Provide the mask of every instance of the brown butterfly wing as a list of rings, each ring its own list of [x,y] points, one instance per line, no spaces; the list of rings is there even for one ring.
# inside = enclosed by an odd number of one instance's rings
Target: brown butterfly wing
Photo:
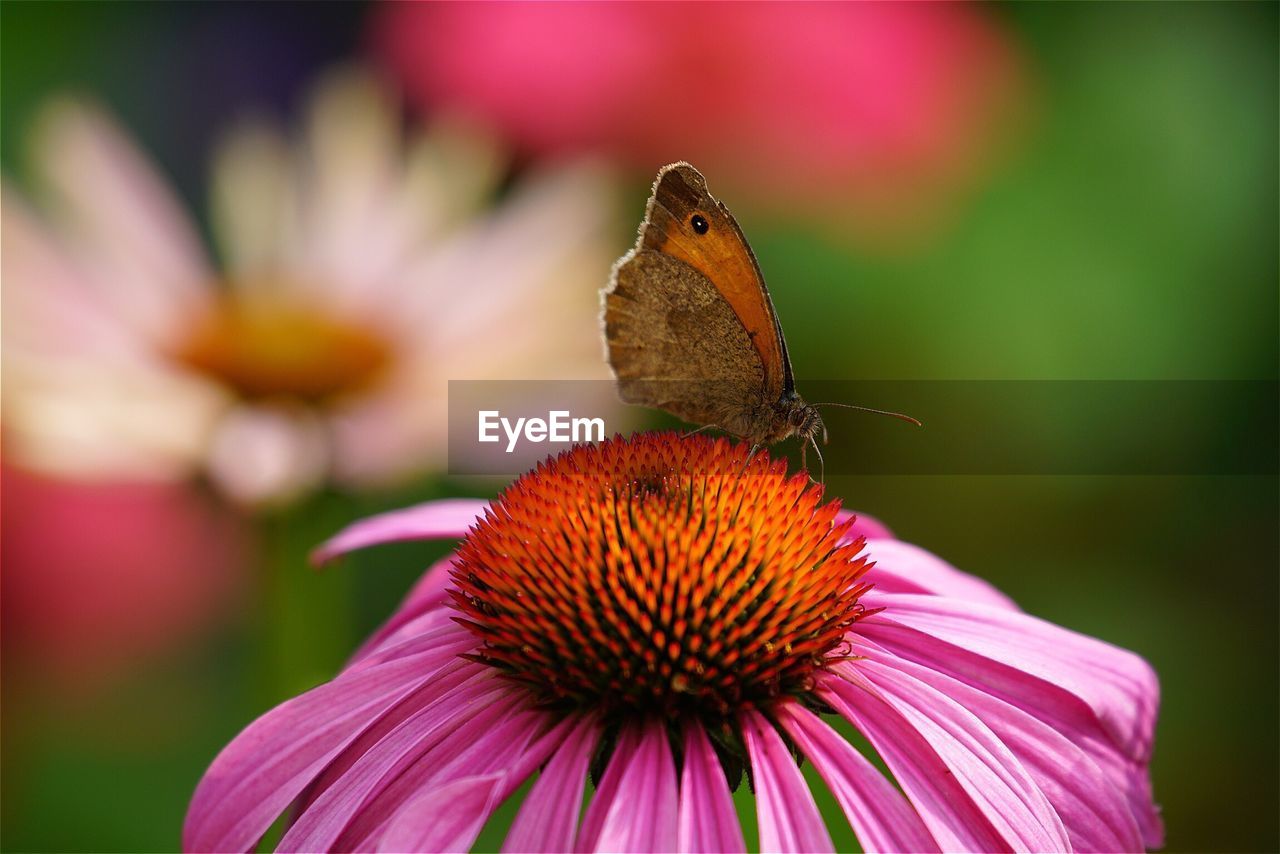
[[[768,403],[776,402],[794,387],[785,341],[757,261],[739,226],[726,207],[709,193],[704,177],[691,165],[680,162],[666,166],[659,172],[640,232],[637,248],[658,251],[684,262],[709,280],[729,305],[749,337],[763,369],[763,393]],[[706,227],[701,233],[695,226],[695,217],[701,217]]]
[[[620,260],[605,296],[604,315],[608,357],[616,375],[620,397],[627,402],[664,409],[695,424],[716,426],[738,435],[754,435],[756,422],[769,403],[762,395],[765,377],[758,353],[732,308],[706,276],[677,258],[653,250],[637,249]]]

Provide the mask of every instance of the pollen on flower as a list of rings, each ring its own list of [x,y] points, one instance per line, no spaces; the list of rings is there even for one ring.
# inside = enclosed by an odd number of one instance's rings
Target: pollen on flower
[[[860,580],[868,566],[859,556],[863,541],[842,542],[847,525],[835,524],[838,502],[821,504],[822,490],[803,474],[787,477],[785,463],[723,439],[660,433],[579,446],[541,464],[507,488],[463,543],[454,562],[455,600],[466,623],[482,642],[478,657],[529,687],[540,702],[570,708],[593,708],[605,713],[722,716],[757,702],[810,690],[813,673],[863,612],[858,600],[869,586]]]

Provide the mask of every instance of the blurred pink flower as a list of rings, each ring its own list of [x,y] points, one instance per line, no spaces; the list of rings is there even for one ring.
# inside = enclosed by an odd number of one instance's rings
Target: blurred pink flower
[[[3,565],[3,618],[6,667],[22,666],[27,675],[64,690],[88,693],[143,664],[154,662],[211,628],[230,612],[242,589],[246,533],[233,515],[186,484],[76,484],[14,469],[6,464],[2,470],[3,507],[0,530],[0,561]]]
[[[195,792],[183,834],[187,850],[250,850],[283,811],[297,804],[278,850],[467,850],[497,805],[537,774],[504,845],[508,851],[732,851],[746,848],[729,789],[746,767],[753,783],[762,851],[831,851],[833,843],[792,751],[807,757],[835,796],[866,851],[1130,851],[1161,844],[1161,822],[1151,799],[1148,770],[1158,703],[1158,680],[1144,660],[1126,651],[1028,616],[991,586],[892,536],[877,522],[838,511],[805,476],[722,439],[651,434],[575,448],[521,477],[494,502],[438,501],[355,524],[318,551],[321,560],[380,542],[466,535],[456,554],[427,572],[400,609],[334,680],[285,703],[250,725],[216,758]],[[887,766],[891,781],[823,717],[841,717],[863,734]],[[578,823],[589,768],[598,785]]]
[[[201,247],[196,228],[149,162],[99,108],[68,99],[51,105],[36,129],[33,164],[45,220],[7,185],[3,237],[4,407],[7,453],[25,465],[80,478],[174,478],[205,471],[228,496],[250,503],[288,499],[330,477],[348,485],[377,483],[443,463],[448,379],[508,378],[515,364],[522,378],[603,377],[593,295],[614,254],[610,182],[599,169],[582,164],[529,172],[494,209],[484,208],[505,173],[504,157],[491,140],[447,120],[405,138],[397,106],[368,77],[350,71],[327,80],[310,103],[304,132],[291,144],[274,127],[252,122],[228,136],[213,165],[212,224],[222,263],[216,267]]]
[[[868,230],[898,229],[937,215],[980,176],[1018,110],[1024,77],[1016,50],[987,7],[961,3],[585,3],[383,4],[372,35],[376,48],[422,106],[462,111],[538,153],[590,150],[605,152],[634,164],[646,174],[664,162],[689,159],[737,197],[792,211],[845,212]]]

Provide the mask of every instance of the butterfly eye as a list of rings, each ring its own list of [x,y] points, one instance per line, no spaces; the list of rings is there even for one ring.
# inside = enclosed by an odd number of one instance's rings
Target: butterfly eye
[[[700,214],[695,214],[690,218],[690,223],[695,232],[700,235],[706,234],[709,228],[709,224],[705,218]]]

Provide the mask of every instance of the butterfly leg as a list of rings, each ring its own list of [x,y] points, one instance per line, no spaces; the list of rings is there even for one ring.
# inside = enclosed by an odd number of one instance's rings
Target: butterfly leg
[[[816,440],[814,436],[810,435],[808,440],[813,446],[818,456],[820,464],[820,478],[819,485],[825,485],[825,460]],[[807,446],[802,443],[802,461],[804,457],[804,451]],[[809,479],[812,481],[811,474]]]
[[[825,460],[813,434],[801,435],[801,463],[802,469],[808,476],[811,483],[818,485],[825,485]],[[807,448],[811,443],[818,456],[820,464],[820,480],[815,480],[809,470],[807,464]]]

